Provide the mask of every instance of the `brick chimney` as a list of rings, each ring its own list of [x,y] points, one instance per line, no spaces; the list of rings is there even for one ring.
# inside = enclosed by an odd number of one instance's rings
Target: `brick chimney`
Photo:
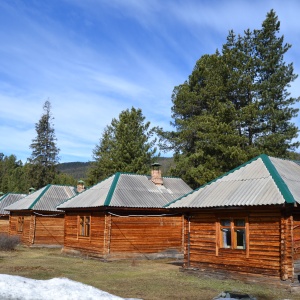
[[[156,185],[163,185],[163,180],[160,168],[161,165],[158,163],[154,163],[150,166],[152,166],[151,175],[151,181]]]
[[[85,190],[84,181],[80,180],[77,182],[77,192],[80,193],[84,191]]]

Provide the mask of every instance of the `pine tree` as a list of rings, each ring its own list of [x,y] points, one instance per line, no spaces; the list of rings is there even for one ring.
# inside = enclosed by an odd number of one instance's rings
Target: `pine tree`
[[[89,169],[87,184],[94,184],[103,179],[117,172],[126,172],[144,174],[148,172],[151,164],[153,161],[156,150],[154,147],[156,140],[152,138],[155,132],[155,128],[150,128],[150,122],[145,122],[145,118],[142,113],[141,109],[136,109],[132,107],[131,110],[126,110],[121,112],[118,119],[113,119],[110,125],[105,128],[99,143],[95,148],[93,152],[93,157],[95,161]]]
[[[113,129],[111,125],[105,128],[99,143],[93,151],[93,157],[94,161],[90,165],[87,172],[87,184],[90,185],[96,184],[99,181],[112,174],[117,171],[117,168],[113,169],[114,165],[112,165],[112,151],[114,151],[113,145],[115,141],[113,134]]]
[[[56,143],[55,131],[52,123],[53,119],[51,112],[51,103],[48,101],[46,101],[43,107],[44,113],[41,117],[38,123],[35,124],[35,127],[37,135],[35,139],[32,140],[32,144],[29,146],[32,150],[32,154],[28,161],[31,167],[30,173],[31,177],[31,184],[36,190],[52,182],[57,174],[57,166],[59,159],[58,155],[59,153],[59,148],[57,148]]]
[[[28,188],[23,186],[24,181],[23,180],[23,170],[24,168],[22,162],[17,160],[16,156],[14,155],[6,156],[2,153],[0,153],[0,191],[4,193],[13,192],[19,193],[22,192],[26,192]]]
[[[231,103],[227,90],[228,71],[221,55],[218,52],[213,55],[205,55],[198,60],[194,69],[188,80],[182,85],[175,87],[172,96],[173,105],[172,109],[174,121],[173,125],[176,129],[176,132],[168,133],[164,136],[170,144],[169,148],[175,150],[175,161],[176,165],[171,171],[172,175],[180,176],[193,187],[197,187],[202,184],[223,173],[229,168],[234,168],[237,162],[242,163],[247,157],[245,146],[246,142],[244,137],[240,135],[236,128],[235,109],[233,103]]]
[[[185,83],[174,88],[172,96],[173,105],[172,110],[174,132],[161,132],[161,141],[165,142],[162,149],[173,150],[176,164],[172,171],[173,175],[180,176],[192,186],[196,187],[235,167],[240,164],[261,153],[282,157],[290,157],[290,151],[295,149],[299,143],[292,143],[293,139],[297,137],[298,128],[291,122],[292,118],[297,116],[298,109],[292,106],[300,99],[290,97],[287,89],[292,81],[297,77],[293,72],[292,64],[286,65],[284,61],[284,55],[291,46],[283,43],[283,37],[277,37],[280,25],[273,10],[270,11],[262,25],[261,29],[252,31],[246,30],[243,36],[237,36],[231,30],[221,52],[217,51],[214,55],[203,55],[196,63],[194,70]]]
[[[284,61],[284,54],[290,49],[291,45],[284,42],[284,36],[278,36],[280,29],[280,23],[274,11],[271,10],[264,21],[261,29],[254,32],[255,54],[261,62],[258,68],[258,79],[262,127],[262,131],[257,141],[259,147],[269,153],[278,156],[286,156],[287,150],[294,150],[299,146],[299,142],[291,142],[297,136],[298,128],[290,122],[291,118],[296,117],[299,110],[292,106],[300,99],[292,98],[287,90],[290,85],[298,76],[294,74],[293,63],[287,65]]]
[[[226,83],[229,101],[233,104],[234,113],[231,115],[234,119],[239,135],[245,137],[245,142],[248,147],[252,147],[257,133],[261,132],[260,117],[258,103],[257,80],[257,64],[259,64],[254,52],[253,34],[249,29],[245,31],[245,36],[240,36],[236,37],[233,31],[231,30],[227,38],[227,43],[223,45],[222,54],[224,64],[227,66],[227,79]]]

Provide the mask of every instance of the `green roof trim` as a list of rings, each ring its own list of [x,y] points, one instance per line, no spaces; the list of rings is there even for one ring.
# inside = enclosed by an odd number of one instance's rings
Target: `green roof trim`
[[[44,188],[43,192],[39,195],[40,196],[36,198],[34,202],[30,205],[28,209],[32,209],[34,206],[46,192],[49,188],[50,188],[51,184],[49,184]]]
[[[114,176],[114,177],[113,181],[111,185],[105,201],[103,206],[109,206],[112,199],[112,197],[113,195],[118,181],[121,173],[119,172],[117,172]]]
[[[288,187],[280,175],[268,156],[264,154],[262,155],[261,156],[261,160],[262,159],[266,167],[270,173],[274,181],[284,198],[287,203],[294,203],[296,202],[293,196]]]
[[[5,194],[0,195],[0,201],[4,200],[9,193],[5,193]]]
[[[189,193],[182,196],[177,199],[176,199],[165,205],[163,207],[167,208],[170,205],[176,202],[193,193],[203,188],[228,175],[236,171],[258,159],[261,158],[264,154],[257,156],[246,162],[231,170],[225,173],[209,182],[192,191]]]

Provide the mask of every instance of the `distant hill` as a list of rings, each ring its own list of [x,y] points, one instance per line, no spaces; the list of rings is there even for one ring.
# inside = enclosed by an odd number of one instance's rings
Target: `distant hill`
[[[74,177],[76,180],[85,179],[87,176],[87,172],[91,162],[69,162],[67,163],[62,163],[58,165],[58,169],[61,173],[65,173],[70,175]],[[167,175],[170,168],[173,165],[174,161],[172,157],[161,157],[156,160],[156,161],[162,165],[162,171],[163,175]],[[149,174],[150,172],[150,167],[149,169]]]
[[[84,179],[86,178],[88,168],[91,163],[92,162],[69,162],[67,163],[62,163],[58,165],[58,169],[61,173],[65,173],[72,176],[77,180]]]

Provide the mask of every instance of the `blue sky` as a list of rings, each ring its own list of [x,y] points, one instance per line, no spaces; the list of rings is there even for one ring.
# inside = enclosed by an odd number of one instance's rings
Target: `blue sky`
[[[142,109],[143,114],[152,126],[160,126],[167,130],[171,129],[171,96],[174,86],[183,83],[191,73],[196,62],[203,54],[212,54],[224,44],[229,30],[233,29],[236,34],[243,34],[244,29],[259,29],[268,12],[273,8],[277,14],[281,24],[281,33],[292,46],[284,58],[287,63],[293,62],[296,75],[300,73],[300,24],[299,19],[300,1],[221,0],[44,0],[1,0],[0,5],[0,140],[0,151],[7,155],[15,154],[23,163],[32,154],[29,145],[36,136],[35,125],[39,120],[43,112],[43,105],[46,100],[51,101],[54,127],[60,152],[60,162],[83,161],[92,161],[92,152],[102,135],[104,127],[123,110],[133,107]],[[300,78],[296,79],[289,90],[294,97],[300,96]],[[300,127],[298,119],[293,121]]]

